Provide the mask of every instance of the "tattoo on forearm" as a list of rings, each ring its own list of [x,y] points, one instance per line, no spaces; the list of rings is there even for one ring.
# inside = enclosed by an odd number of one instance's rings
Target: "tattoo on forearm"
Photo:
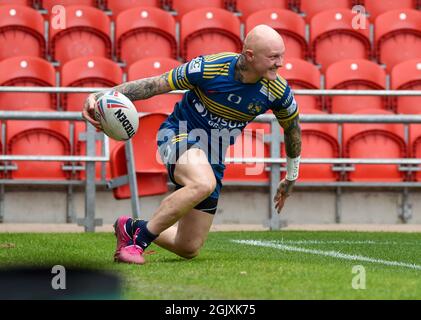
[[[288,157],[293,158],[298,157],[301,153],[301,129],[299,124],[299,120],[298,116],[291,120],[282,124],[284,130],[286,153]]]
[[[169,84],[168,76],[168,72],[159,76],[141,79],[128,82],[124,83],[113,88],[115,90],[125,95],[132,101],[138,100],[147,99],[158,94],[164,93],[168,92],[172,90]]]

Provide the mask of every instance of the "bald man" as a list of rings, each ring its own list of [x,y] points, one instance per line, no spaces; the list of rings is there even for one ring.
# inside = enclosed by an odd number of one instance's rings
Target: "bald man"
[[[301,147],[301,133],[299,123],[298,108],[292,92],[286,81],[277,74],[277,70],[282,67],[285,48],[282,38],[276,31],[265,25],[258,25],[247,34],[241,54],[226,52],[198,57],[166,73],[159,76],[127,82],[113,88],[127,96],[132,101],[145,99],[174,90],[187,90],[182,99],[175,106],[173,112],[161,126],[158,135],[158,148],[171,180],[176,186],[175,191],[164,199],[149,221],[132,219],[128,216],[120,216],[114,225],[117,244],[114,259],[119,262],[145,264],[144,251],[152,242],[182,257],[189,259],[197,256],[207,237],[216,211],[223,178],[225,153],[227,149],[241,133],[245,126],[257,116],[271,109],[284,130],[287,160],[287,176],[279,184],[277,195],[273,198],[278,214],[291,192],[298,175]],[[100,123],[94,120],[93,107],[95,102],[103,93],[99,92],[90,95],[86,101],[83,111],[84,118],[100,130]]]

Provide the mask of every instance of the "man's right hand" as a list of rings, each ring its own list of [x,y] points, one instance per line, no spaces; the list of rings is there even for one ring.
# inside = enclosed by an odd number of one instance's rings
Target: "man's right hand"
[[[83,118],[90,123],[97,129],[102,131],[102,128],[100,122],[95,120],[94,108],[96,101],[96,97],[94,94],[90,94],[87,99],[86,99],[83,107],[82,114]]]

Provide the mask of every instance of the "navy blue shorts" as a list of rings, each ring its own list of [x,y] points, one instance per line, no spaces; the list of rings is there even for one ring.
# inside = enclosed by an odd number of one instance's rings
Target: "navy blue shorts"
[[[171,128],[165,127],[166,121],[160,129],[160,135],[158,138],[158,148],[161,158],[167,169],[171,181],[176,185],[176,189],[179,189],[183,187],[176,182],[174,176],[175,165],[180,156],[186,151],[191,148],[198,148],[202,149],[207,153],[207,148],[202,148],[200,144],[195,141],[190,141],[187,133],[179,133],[176,128]],[[210,196],[196,206],[195,209],[197,209],[211,214],[215,214],[219,197],[220,191],[222,187],[222,180],[225,167],[223,164],[213,164],[209,161],[215,176],[216,182],[216,187]]]

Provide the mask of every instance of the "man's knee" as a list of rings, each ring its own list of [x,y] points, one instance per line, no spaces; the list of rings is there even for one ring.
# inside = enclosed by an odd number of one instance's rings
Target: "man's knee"
[[[192,241],[188,243],[184,243],[179,245],[178,255],[184,258],[188,259],[192,259],[198,256],[200,252],[200,250],[203,245],[203,241],[199,240],[197,241]]]
[[[187,186],[190,190],[191,193],[196,194],[198,198],[203,199],[207,198],[210,194],[212,194],[216,187],[216,178],[212,177],[208,179],[202,178],[204,179],[198,179]]]

